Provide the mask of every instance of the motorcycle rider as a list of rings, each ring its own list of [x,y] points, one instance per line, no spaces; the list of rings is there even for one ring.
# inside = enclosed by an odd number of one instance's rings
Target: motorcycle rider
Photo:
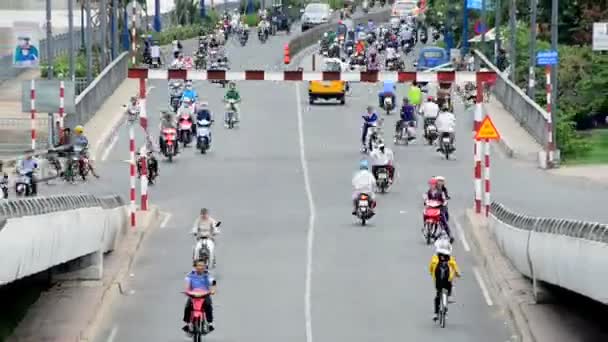
[[[233,100],[236,102],[232,105],[234,105],[235,113],[235,121],[238,122],[240,121],[240,112],[239,108],[238,103],[240,103],[241,99],[240,95],[236,87],[236,83],[232,81],[229,84],[229,88],[226,93],[224,97],[224,101],[226,102],[226,109],[230,111],[230,103],[228,103],[229,100]],[[227,113],[225,113],[225,122],[227,119]]]
[[[434,123],[439,113],[439,107],[435,100],[432,96],[429,96],[427,100],[421,107],[424,123],[424,129],[427,129],[426,128],[429,124]]]
[[[365,148],[366,150],[366,142],[367,134],[369,127],[373,126],[373,125],[377,124],[378,119],[378,115],[373,111],[373,107],[368,105],[366,113],[362,116],[363,120],[364,120],[362,128],[362,133],[361,142],[364,150]]]
[[[84,127],[81,125],[77,125],[74,129],[75,136],[73,140],[73,150],[79,152],[83,157],[88,159],[88,166],[90,171],[94,177],[99,178],[99,175],[97,175],[93,166],[92,162],[89,158],[88,152],[87,148],[89,143],[87,138],[84,134]]]
[[[186,80],[185,83],[185,88],[182,94],[181,102],[182,101],[183,102],[187,98],[194,102],[198,100],[198,96],[197,92],[193,88],[192,81],[190,80]]]
[[[415,112],[414,106],[410,104],[408,98],[404,96],[403,102],[400,113],[400,120],[396,124],[396,136],[398,137],[403,126],[403,125],[407,125],[412,121],[415,128],[416,122],[414,111]],[[415,137],[410,137],[411,140],[415,139]]]
[[[370,32],[374,32],[376,28],[374,23],[372,19],[369,19],[367,25],[367,31]]]
[[[364,40],[359,38],[355,46],[355,54],[358,55],[363,55],[365,51],[365,45]]]
[[[416,81],[414,81],[412,85],[409,87],[407,95],[408,98],[410,103],[417,108],[420,107],[422,100],[422,92]]]
[[[367,65],[367,71],[379,71],[380,67],[379,58],[376,50],[372,48],[370,48],[369,53],[369,57]]]
[[[183,49],[183,47],[181,43],[177,38],[177,36],[174,36],[174,40],[172,42],[172,50],[174,58],[177,59],[178,57],[181,53]]]
[[[440,297],[443,289],[448,289],[448,296],[452,296],[452,283],[454,276],[460,277],[460,271],[455,259],[451,254],[451,246],[449,242],[442,239],[440,243],[436,245],[436,254],[433,255],[429,265],[429,271],[433,280],[435,283],[436,291],[436,295],[434,299],[434,313],[433,320],[436,321],[438,317],[440,302]]]
[[[166,146],[164,137],[163,132],[164,129],[177,129],[175,119],[172,112],[164,110],[166,111],[161,111],[160,131],[159,140],[159,144],[161,151],[161,153],[166,154]],[[175,143],[175,154],[179,153],[179,145]]]
[[[19,169],[30,179],[30,192],[29,192],[32,196],[37,194],[37,183],[34,174],[35,171],[38,167],[38,162],[33,158],[34,150],[28,150],[27,153],[26,158],[21,161]],[[27,189],[26,192],[27,195]]]
[[[4,173],[2,179],[0,179],[0,189],[2,192],[2,199],[6,199],[8,198],[8,194],[9,178],[7,173]]]
[[[425,199],[425,206],[427,201],[436,201],[440,202],[441,206],[440,208],[441,212],[441,224],[444,230],[450,238],[450,241],[453,242],[453,238],[448,223],[445,209],[447,204],[447,199],[444,195],[443,191],[439,189],[437,185],[439,181],[434,177],[429,180],[429,189],[426,194]]]
[[[440,137],[447,134],[450,138],[451,145],[453,146],[453,150],[455,150],[454,143],[455,137],[456,119],[454,114],[449,111],[449,106],[446,102],[435,120],[435,126],[437,127],[437,131]],[[440,148],[438,146],[437,151],[440,151]]]
[[[152,61],[157,60],[158,60],[158,63],[159,67],[162,63],[161,58],[161,52],[159,44],[160,43],[156,40],[154,40],[150,49],[151,57]]]
[[[376,185],[376,180],[373,174],[369,170],[369,164],[367,160],[364,159],[360,161],[359,171],[352,177],[352,183],[354,190],[352,197],[353,204],[354,206],[353,210],[352,215],[356,215],[356,211],[358,202],[357,201],[360,194],[364,193],[370,196],[371,200],[371,206],[372,210],[376,206],[374,189]]]
[[[396,108],[396,85],[394,81],[390,80],[387,80],[383,82],[383,87],[381,93],[380,91],[378,95],[379,101],[379,106],[380,108],[384,108],[384,101],[385,97],[389,96],[392,100],[393,109],[395,106]]]
[[[209,333],[215,329],[213,323],[213,309],[211,296],[216,294],[217,282],[208,271],[205,262],[202,260],[195,260],[193,264],[194,269],[185,276],[185,288],[186,292],[197,290],[209,292],[208,294],[204,296],[203,309],[205,313],[205,318],[208,324]],[[192,301],[189,296],[184,309],[183,320],[185,324],[182,329],[186,333],[190,334],[192,330],[190,323],[191,319],[192,305]]]
[[[220,226],[221,222],[216,220],[209,215],[209,211],[207,208],[203,208],[200,210],[200,214],[193,228],[192,232],[197,240],[204,238],[208,238],[209,239],[208,243],[209,253],[214,265],[216,260],[214,252],[215,248],[215,236],[220,233],[219,224]],[[195,258],[200,255],[200,250],[195,249],[194,254]]]
[[[448,200],[452,199],[449,195],[447,188],[445,185],[445,178],[442,176],[436,176],[437,182],[437,188],[443,193],[444,197]],[[445,211],[446,221],[449,221],[449,213],[448,208],[449,207],[445,206]]]
[[[376,179],[378,172],[379,168],[386,168],[388,172],[389,176],[389,183],[392,184],[394,177],[394,155],[393,151],[389,148],[385,147],[384,143],[381,143],[376,150],[372,151],[370,155],[372,159],[372,173]]]

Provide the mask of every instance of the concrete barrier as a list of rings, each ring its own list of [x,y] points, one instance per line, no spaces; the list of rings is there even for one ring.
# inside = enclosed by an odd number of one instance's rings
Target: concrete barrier
[[[100,279],[103,271],[103,254],[113,250],[121,237],[126,232],[128,223],[126,208],[120,196],[97,196],[96,195],[64,195],[3,201],[0,204],[0,285],[59,266],[53,276],[59,279]]]
[[[608,295],[605,290],[605,284],[608,280],[608,272],[606,268],[608,261],[608,224],[562,219],[533,217],[514,212],[497,202],[493,202],[490,215],[489,226],[500,249],[518,271],[534,281],[541,281],[561,287],[586,296],[602,303],[608,304]]]

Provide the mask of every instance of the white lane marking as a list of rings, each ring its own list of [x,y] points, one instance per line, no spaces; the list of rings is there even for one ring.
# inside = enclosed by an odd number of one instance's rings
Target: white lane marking
[[[107,340],[107,342],[113,342],[116,336],[118,330],[118,326],[115,325],[112,329],[109,336]]]
[[[315,227],[315,209],[310,182],[305,148],[304,135],[300,89],[299,82],[295,83],[297,107],[297,115],[299,139],[300,160],[303,173],[305,186],[309,209],[309,222],[307,234],[307,256],[306,265],[305,288],[305,292],[304,296],[305,304],[306,342],[312,342],[312,328],[311,305],[312,256],[313,251]]]
[[[463,229],[461,225],[457,220],[455,224],[458,231],[458,234],[465,250],[466,252],[470,252],[470,247],[467,240]]]
[[[164,229],[168,223],[172,216],[172,214],[170,213],[165,213],[165,216],[160,226],[161,229]]]
[[[473,269],[474,275],[481,289],[483,295],[488,306],[493,306],[493,302],[490,296],[489,292],[481,275],[477,267],[473,267]]]
[[[119,138],[119,136],[118,132],[115,133],[109,145],[105,149],[101,159],[103,161],[105,161],[108,157],[111,151],[116,144]]]

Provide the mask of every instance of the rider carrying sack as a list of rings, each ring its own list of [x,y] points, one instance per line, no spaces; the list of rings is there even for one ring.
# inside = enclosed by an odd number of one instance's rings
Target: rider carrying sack
[[[433,256],[429,265],[429,270],[436,287],[436,295],[434,299],[434,315],[433,320],[437,320],[438,318],[440,299],[441,293],[443,289],[448,290],[448,296],[451,296],[452,292],[452,283],[454,276],[460,277],[460,271],[455,259],[451,254],[451,249],[446,247],[450,244],[446,240],[442,240],[447,243],[446,246],[438,246],[436,250],[436,255]]]
[[[214,239],[216,235],[220,233],[219,226],[222,223],[209,216],[209,212],[207,208],[202,208],[199,216],[193,228],[192,234],[193,233],[197,239],[208,238],[210,243],[208,245],[210,255],[214,255],[215,240]],[[200,251],[195,249],[195,258],[199,255]]]

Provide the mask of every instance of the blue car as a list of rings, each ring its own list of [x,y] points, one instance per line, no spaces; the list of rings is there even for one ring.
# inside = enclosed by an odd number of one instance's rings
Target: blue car
[[[438,47],[428,47],[422,49],[419,54],[417,65],[417,70],[422,71],[445,64],[449,62],[449,58],[446,50],[442,48]]]

